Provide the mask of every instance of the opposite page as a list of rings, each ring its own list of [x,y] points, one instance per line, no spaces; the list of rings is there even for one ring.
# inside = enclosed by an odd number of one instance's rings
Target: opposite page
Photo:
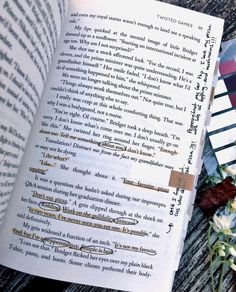
[[[191,192],[196,181],[206,117],[208,110],[211,85],[223,24],[222,20],[154,1],[86,1],[71,1],[68,20],[63,32],[46,90],[42,99],[10,205],[2,230],[0,257],[2,264],[27,272],[47,277],[93,285],[133,291],[170,291],[188,219],[188,205],[192,201]]]
[[[43,1],[17,1],[1,1],[0,6],[0,224],[4,215],[8,200],[12,190],[29,133],[42,92],[47,75],[60,33],[62,23],[65,17],[67,1],[63,0]]]

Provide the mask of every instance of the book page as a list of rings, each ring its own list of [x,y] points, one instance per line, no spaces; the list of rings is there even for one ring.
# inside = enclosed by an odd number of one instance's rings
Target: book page
[[[6,218],[1,231],[4,236],[1,242],[0,257],[2,264],[30,273],[61,280],[131,291],[170,291],[190,213],[188,207],[192,202],[192,191],[196,182],[203,139],[203,131],[208,110],[212,79],[222,31],[223,21],[218,19],[154,1],[87,1],[72,1],[68,17],[39,109],[26,151],[28,157],[23,162]]]
[[[12,1],[3,0],[0,4],[0,108],[0,223],[1,223],[14,182],[23,153],[29,133],[43,89],[59,36],[62,22],[65,17],[66,0],[42,1],[31,1],[33,0],[21,1],[16,0]]]

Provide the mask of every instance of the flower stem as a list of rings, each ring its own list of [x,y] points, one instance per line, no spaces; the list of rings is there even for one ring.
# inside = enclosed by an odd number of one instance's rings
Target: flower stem
[[[219,284],[217,290],[217,292],[221,292],[222,284],[223,280],[224,272],[225,263],[222,263],[221,266],[220,276],[219,280]]]
[[[216,292],[215,287],[213,273],[213,260],[212,262],[213,255],[213,251],[211,247],[210,239],[212,226],[210,225],[208,229],[207,239],[208,247],[208,248],[210,252],[210,269],[211,281],[212,291],[215,292]]]
[[[221,269],[219,278],[219,282],[217,292],[221,292],[223,280],[224,274],[224,270],[226,262],[227,261],[223,261],[221,265]],[[224,244],[227,246],[231,246],[229,243],[229,238],[227,238]]]

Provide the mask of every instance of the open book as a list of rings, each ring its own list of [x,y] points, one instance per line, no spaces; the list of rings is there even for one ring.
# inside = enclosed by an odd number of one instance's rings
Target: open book
[[[201,155],[210,100],[211,87],[223,26],[223,20],[155,1],[76,0],[24,1],[1,1],[0,8],[0,195],[1,226],[0,263],[18,270],[33,274],[62,280],[131,291],[154,291],[163,292],[171,290],[174,273],[177,268],[194,198],[194,190],[201,163]]]

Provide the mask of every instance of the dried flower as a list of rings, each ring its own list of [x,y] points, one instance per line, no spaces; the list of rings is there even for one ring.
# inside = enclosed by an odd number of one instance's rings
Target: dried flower
[[[228,249],[229,253],[233,256],[235,257],[236,255],[236,251],[234,247],[232,246],[231,245]]]
[[[226,255],[225,251],[223,249],[219,249],[218,252],[219,256],[221,257],[225,257]]]
[[[235,212],[236,210],[236,198],[229,200],[227,204],[228,210],[231,212]]]
[[[231,229],[232,221],[232,215],[228,215],[217,216],[216,213],[213,217],[213,222],[212,226],[214,230],[218,233],[222,233],[226,235],[236,236],[236,233],[233,233]]]
[[[233,179],[230,177],[226,177],[222,182],[203,190],[200,194],[197,204],[207,216],[212,216],[219,207],[225,205],[228,201],[229,199],[233,199],[236,195],[236,186],[232,183]]]

